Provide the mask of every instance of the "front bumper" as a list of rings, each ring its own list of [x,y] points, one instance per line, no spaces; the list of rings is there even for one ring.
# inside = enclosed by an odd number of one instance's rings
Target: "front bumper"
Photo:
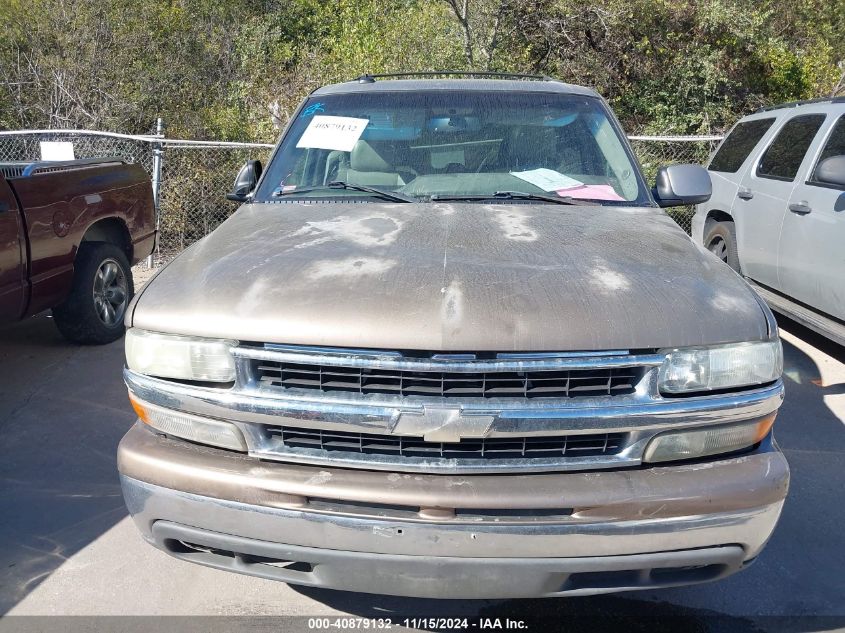
[[[431,475],[355,470],[261,461],[253,457],[164,438],[136,424],[121,442],[118,460],[127,507],[146,540],[180,558],[215,567],[294,583],[365,592],[426,597],[473,598],[538,597],[650,588],[709,581],[737,571],[760,552],[776,524],[788,486],[789,473],[786,461],[769,439],[751,454],[701,463],[608,471],[493,475]]]

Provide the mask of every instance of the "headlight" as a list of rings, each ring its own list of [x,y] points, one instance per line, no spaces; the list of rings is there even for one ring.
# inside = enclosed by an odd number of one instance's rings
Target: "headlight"
[[[141,420],[151,427],[164,433],[199,443],[246,452],[247,446],[242,433],[235,425],[228,422],[206,418],[159,407],[139,400],[130,394],[130,400],[135,411]]]
[[[238,343],[228,340],[206,339],[193,337],[164,334],[131,328],[126,332],[125,345],[127,365],[132,371],[151,376],[186,380],[225,383],[235,381],[235,365],[230,349]]]
[[[769,432],[776,416],[774,413],[765,418],[745,423],[669,432],[658,435],[651,440],[644,453],[643,462],[662,462],[692,459],[736,451],[751,447],[761,441]]]
[[[761,384],[774,381],[781,376],[783,364],[781,341],[777,339],[772,341],[734,344],[702,348],[688,348],[674,350],[668,353],[659,373],[659,390],[663,393],[673,394],[712,391]]]

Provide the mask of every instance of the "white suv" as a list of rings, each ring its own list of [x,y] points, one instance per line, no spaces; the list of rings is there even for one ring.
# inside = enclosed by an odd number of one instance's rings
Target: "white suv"
[[[692,236],[746,278],[774,309],[845,345],[845,98],[800,102],[762,109],[738,122],[719,146],[708,166],[714,193],[708,202],[698,205],[692,224]]]

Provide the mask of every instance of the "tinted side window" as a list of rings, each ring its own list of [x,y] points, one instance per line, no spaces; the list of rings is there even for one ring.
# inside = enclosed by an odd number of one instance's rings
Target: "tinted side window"
[[[845,155],[845,114],[834,124],[830,135],[819,157],[817,164],[830,157]]]
[[[823,114],[796,116],[786,122],[764,154],[757,169],[757,176],[789,181],[793,180],[808,149],[825,118]]]
[[[769,118],[743,122],[737,124],[715,154],[709,166],[709,170],[724,172],[736,172],[759,141],[772,125],[775,119]]]

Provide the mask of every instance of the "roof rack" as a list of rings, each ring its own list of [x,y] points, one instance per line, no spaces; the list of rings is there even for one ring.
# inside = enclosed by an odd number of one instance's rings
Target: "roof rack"
[[[821,103],[845,103],[845,96],[837,96],[835,97],[827,97],[796,101],[758,108],[755,113],[767,112],[769,111],[806,105]]]
[[[408,72],[375,74],[366,73],[358,77],[354,80],[360,83],[374,83],[377,79],[394,78],[428,77],[445,76],[488,77],[504,79],[532,80],[541,81],[559,81],[549,76],[543,75],[499,72],[487,71],[465,71],[444,70],[440,71]]]

